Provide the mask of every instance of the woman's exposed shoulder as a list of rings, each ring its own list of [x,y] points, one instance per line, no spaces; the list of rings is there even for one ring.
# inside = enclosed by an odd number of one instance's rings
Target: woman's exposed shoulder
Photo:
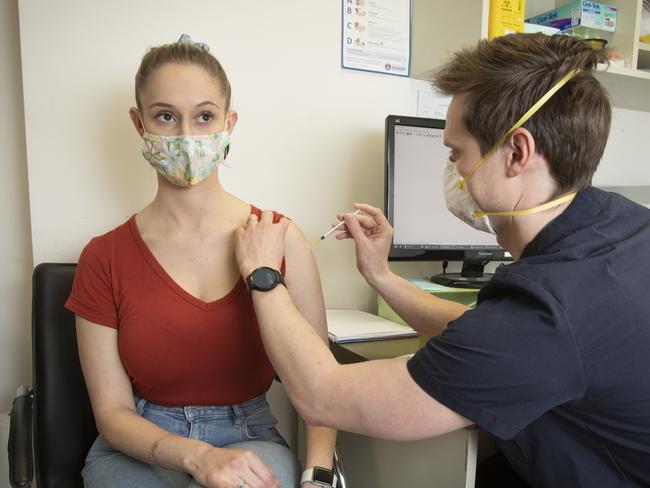
[[[285,238],[286,254],[288,256],[298,253],[311,253],[311,248],[301,229],[295,222],[291,221],[287,230],[286,236]]]

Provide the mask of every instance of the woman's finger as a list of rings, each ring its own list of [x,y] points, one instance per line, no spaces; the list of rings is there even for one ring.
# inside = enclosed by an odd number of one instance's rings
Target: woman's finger
[[[251,473],[261,484],[261,486],[265,488],[274,485],[272,484],[276,481],[276,477],[271,467],[264,462],[256,456],[255,459],[249,466]]]

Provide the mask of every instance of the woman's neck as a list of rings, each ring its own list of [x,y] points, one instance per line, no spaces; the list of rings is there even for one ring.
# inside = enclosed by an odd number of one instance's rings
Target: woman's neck
[[[238,200],[224,190],[220,183],[217,170],[200,183],[192,188],[178,187],[166,181],[162,176],[158,175],[158,190],[155,198],[139,215],[151,223],[156,222],[156,227],[186,232],[204,232],[214,228],[224,221],[230,220],[228,216],[234,213]]]

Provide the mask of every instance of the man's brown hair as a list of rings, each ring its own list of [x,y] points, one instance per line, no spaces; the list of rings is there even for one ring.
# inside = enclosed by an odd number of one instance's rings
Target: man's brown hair
[[[490,150],[499,140],[541,97],[569,72],[578,68],[579,73],[550,98],[543,107],[523,125],[534,136],[537,152],[545,157],[558,184],[558,194],[580,190],[589,186],[604,151],[610,128],[611,109],[607,93],[593,74],[597,64],[605,61],[605,52],[593,49],[584,42],[570,36],[535,34],[511,34],[488,41],[482,40],[476,47],[460,50],[435,76],[433,84],[445,94],[465,96],[463,119],[469,132],[478,139],[483,154]]]

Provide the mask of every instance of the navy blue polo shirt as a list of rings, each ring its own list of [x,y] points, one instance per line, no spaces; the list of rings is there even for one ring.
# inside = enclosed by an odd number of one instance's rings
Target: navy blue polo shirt
[[[414,381],[436,400],[493,434],[516,471],[534,487],[587,487],[650,486],[650,210],[618,195],[591,187],[580,192],[564,212],[548,224],[525,249],[519,261],[500,267],[479,293],[477,307],[450,323],[445,333],[433,338],[407,364]]]

